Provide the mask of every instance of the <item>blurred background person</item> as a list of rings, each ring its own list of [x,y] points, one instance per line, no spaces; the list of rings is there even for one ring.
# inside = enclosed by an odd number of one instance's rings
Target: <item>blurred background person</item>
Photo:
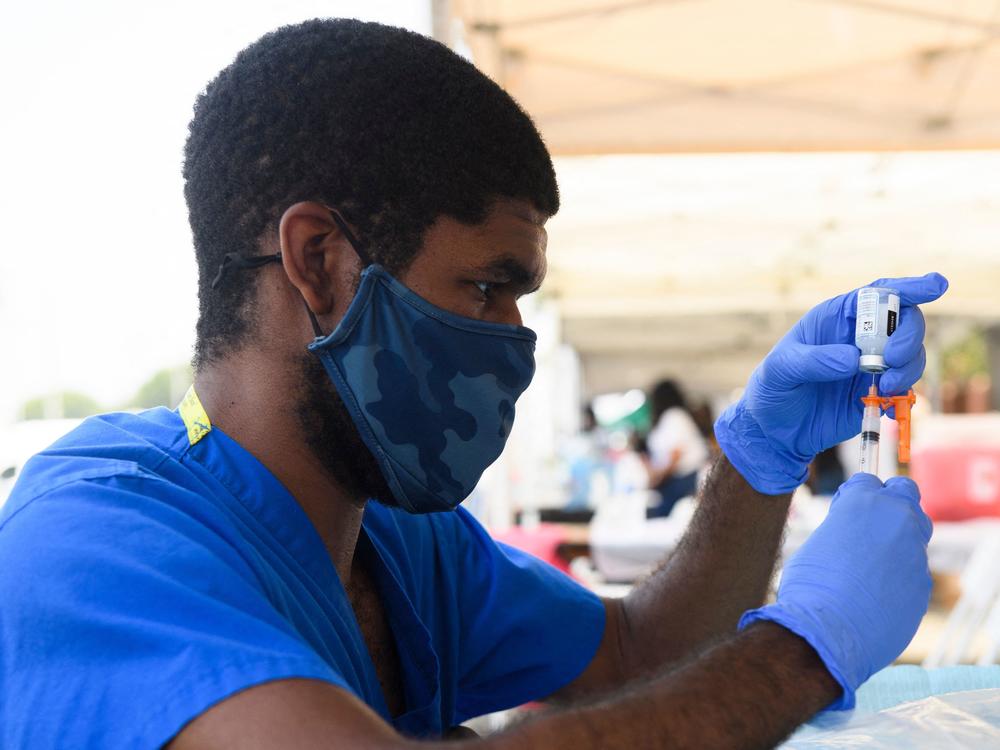
[[[649,396],[652,426],[646,441],[645,463],[648,475],[648,484],[659,496],[657,504],[647,510],[647,518],[668,516],[678,500],[695,494],[699,473],[705,466],[709,457],[709,452],[704,438],[686,405],[682,392],[675,381],[667,379],[656,383]]]
[[[581,409],[581,422],[580,431],[565,441],[565,460],[568,466],[568,498],[564,511],[584,511],[592,507],[610,491],[610,475],[611,467],[608,455],[608,435],[598,422],[592,405],[588,403]]]
[[[705,441],[709,456],[709,463],[717,458],[721,452],[714,434],[714,422],[716,417],[710,404],[707,400],[703,399],[697,403],[689,406],[690,414]]]

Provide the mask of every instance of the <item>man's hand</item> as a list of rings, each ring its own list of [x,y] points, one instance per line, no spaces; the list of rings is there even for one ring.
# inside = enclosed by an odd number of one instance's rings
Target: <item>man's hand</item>
[[[762,620],[774,621],[799,635],[815,648],[830,672],[843,688],[843,694],[832,708],[852,708],[855,689],[876,671],[890,664],[910,642],[928,605],[931,587],[926,548],[932,532],[931,522],[920,508],[918,488],[909,478],[892,478],[883,486],[876,476],[856,473],[834,496],[827,518],[785,566],[776,603],[744,614],[739,627]]]
[[[806,314],[774,348],[750,377],[744,397],[721,416],[716,425],[716,436],[726,456],[758,492],[774,495],[790,492],[805,481],[807,467],[817,453],[854,436],[859,430],[863,407],[860,400],[871,384],[871,376],[858,371],[859,350],[854,346],[857,290],[821,303]],[[916,305],[936,300],[949,286],[945,277],[934,273],[922,277],[876,280],[872,285],[892,287],[899,290],[901,305],[899,326],[888,342],[884,354],[889,369],[880,376],[880,391],[892,394],[904,392],[921,377],[925,364],[923,316]]]

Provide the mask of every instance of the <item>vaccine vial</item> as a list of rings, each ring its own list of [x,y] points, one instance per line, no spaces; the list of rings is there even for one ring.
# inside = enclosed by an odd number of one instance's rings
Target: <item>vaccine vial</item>
[[[898,323],[900,304],[898,291],[890,288],[878,287],[866,287],[858,290],[855,344],[861,350],[860,369],[865,372],[880,373],[888,369],[883,356],[884,349],[888,339],[896,329]]]

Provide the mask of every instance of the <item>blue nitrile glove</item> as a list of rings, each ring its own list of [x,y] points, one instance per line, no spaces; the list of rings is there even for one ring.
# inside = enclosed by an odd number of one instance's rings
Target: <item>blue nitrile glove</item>
[[[933,526],[920,507],[918,487],[912,480],[900,477],[890,479],[884,486],[876,476],[859,472],[842,485],[834,497],[825,520],[784,567],[776,603],[745,613],[739,623],[740,630],[759,620],[770,620],[798,634],[814,648],[829,671],[845,691],[829,709],[852,709],[855,690],[875,672],[890,664],[910,642],[928,606],[932,584],[926,552]]]
[[[861,400],[871,384],[871,374],[859,372],[860,350],[854,345],[857,290],[816,305],[783,337],[751,375],[742,399],[727,409],[716,422],[715,433],[721,448],[731,463],[757,491],[767,494],[789,493],[805,481],[808,465],[818,453],[859,434],[863,408]],[[925,364],[923,341],[925,327],[922,314],[915,305],[935,300],[945,292],[949,283],[942,275],[934,273],[921,277],[877,280],[871,285],[892,287],[899,291],[901,307],[898,327],[886,345],[884,356],[889,369],[879,377],[882,394],[902,394],[920,378]]]

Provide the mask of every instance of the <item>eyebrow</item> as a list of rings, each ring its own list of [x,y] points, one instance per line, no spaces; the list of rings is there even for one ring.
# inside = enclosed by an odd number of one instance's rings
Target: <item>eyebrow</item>
[[[514,288],[517,293],[523,295],[531,294],[539,289],[545,277],[545,265],[541,264],[538,273],[532,271],[514,256],[505,255],[495,259],[479,268],[480,272],[493,273],[498,276],[503,275]]]

